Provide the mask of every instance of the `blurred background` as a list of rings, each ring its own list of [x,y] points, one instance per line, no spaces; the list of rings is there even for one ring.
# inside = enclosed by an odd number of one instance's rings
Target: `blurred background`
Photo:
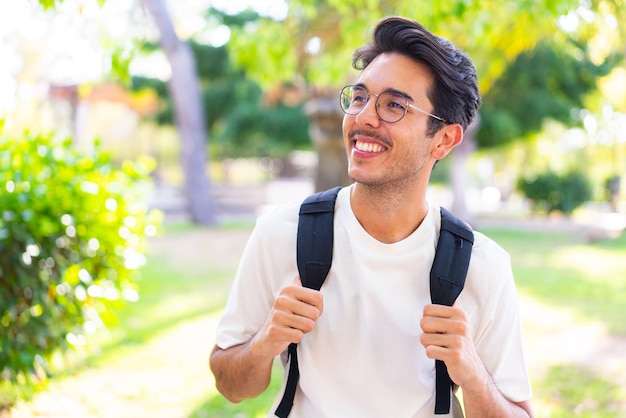
[[[478,120],[466,132],[463,144],[435,168],[428,198],[448,207],[510,251],[518,284],[537,417],[626,417],[626,328],[623,323],[626,300],[626,182],[626,5],[621,0],[446,1],[308,0],[22,0],[0,3],[0,293],[0,417],[265,417],[282,380],[278,368],[266,395],[232,406],[216,392],[207,366],[217,320],[225,302],[241,251],[258,215],[282,202],[300,200],[314,191],[348,183],[337,93],[359,75],[349,64],[353,50],[367,41],[377,20],[390,14],[411,17],[468,52],[477,68],[483,101]]]

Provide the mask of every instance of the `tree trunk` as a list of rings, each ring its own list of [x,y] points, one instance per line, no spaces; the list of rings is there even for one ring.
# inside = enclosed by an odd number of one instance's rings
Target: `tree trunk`
[[[206,169],[208,164],[206,159],[205,142],[207,135],[203,105],[194,56],[189,44],[180,40],[176,34],[172,22],[165,5],[164,0],[144,0],[146,8],[152,16],[161,36],[160,44],[166,55],[170,64],[172,73],[168,84],[168,88],[174,107],[176,124],[181,140],[181,161],[184,177],[186,194],[192,221],[204,225],[212,225],[216,223],[216,210]]]
[[[476,142],[475,135],[478,129],[479,123],[478,114],[474,120],[465,131],[463,141],[451,152],[450,157],[452,159],[451,170],[451,184],[453,199],[451,211],[458,217],[471,224],[474,220],[472,215],[467,208],[465,193],[469,186],[467,161],[472,152],[476,149]]]
[[[310,135],[318,156],[315,178],[315,191],[322,191],[338,185],[348,185],[351,181],[348,175],[347,160],[342,131],[342,123],[343,113],[340,109],[334,94],[329,96],[324,94],[311,98],[306,105],[306,112],[310,119]]]

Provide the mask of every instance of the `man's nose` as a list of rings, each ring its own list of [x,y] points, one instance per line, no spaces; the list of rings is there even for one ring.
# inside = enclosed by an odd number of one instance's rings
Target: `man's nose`
[[[377,102],[378,96],[370,95],[362,110],[356,115],[356,120],[359,125],[364,125],[377,126],[381,123],[379,116],[377,112]]]

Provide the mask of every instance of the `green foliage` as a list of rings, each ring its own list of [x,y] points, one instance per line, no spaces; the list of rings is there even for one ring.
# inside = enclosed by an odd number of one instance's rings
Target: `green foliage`
[[[295,105],[286,104],[280,99],[271,104],[264,103],[263,92],[259,84],[249,79],[243,70],[235,68],[227,47],[215,47],[192,42],[192,48],[196,59],[198,75],[202,85],[202,94],[211,144],[212,158],[266,156],[280,158],[285,156],[294,149],[307,149],[311,147],[308,131],[309,121],[301,104]],[[159,80],[135,77],[133,81],[133,89],[138,91],[149,87],[161,97],[162,106],[156,120],[162,124],[172,124],[174,120],[173,107],[165,83]]]
[[[146,234],[154,230],[154,225],[140,197],[138,186],[147,179],[152,162],[148,160],[136,163],[124,162],[120,168],[115,168],[111,158],[100,151],[97,144],[90,152],[78,152],[70,140],[56,141],[45,135],[25,134],[23,138],[0,136],[0,256],[0,359],[3,380],[23,382],[31,379],[34,370],[41,379],[47,359],[54,353],[84,345],[89,335],[115,321],[114,309],[122,305],[124,300],[137,300],[136,270],[143,262],[143,245]]]
[[[575,122],[570,115],[573,108],[582,108],[585,95],[596,88],[596,79],[609,73],[612,65],[609,61],[597,66],[590,60],[586,46],[578,45],[571,42],[564,47],[553,43],[542,42],[531,51],[519,55],[508,67],[485,96],[481,112],[481,123],[477,138],[480,145],[486,147],[499,145],[540,131],[545,120],[552,119],[570,125]]]
[[[416,3],[399,0],[334,0],[330,1],[312,0],[291,0],[289,4],[288,15],[283,21],[277,21],[264,17],[259,24],[232,30],[233,53],[237,64],[247,69],[252,77],[266,86],[293,79],[296,73],[304,77],[307,81],[319,86],[341,86],[350,75],[350,57],[354,49],[366,42],[375,22],[384,16],[401,15],[420,21],[430,30],[449,39],[470,54],[481,73],[479,81],[482,91],[487,91],[501,73],[505,66],[521,52],[530,49],[542,38],[553,35],[557,30],[557,18],[578,5],[576,0],[505,1],[489,2],[474,0],[449,0],[433,2],[416,7]],[[314,38],[319,38],[321,46],[319,53],[305,50],[307,43]]]
[[[301,106],[293,107],[282,104],[275,106],[260,106],[256,103],[243,103],[236,107],[227,122],[226,130],[223,135],[213,138],[214,154],[219,157],[239,157],[268,156],[277,158],[284,157],[295,148],[304,149],[311,147],[308,135],[309,120],[304,113]]]
[[[121,47],[117,47],[111,52],[110,59],[110,73],[107,77],[117,80],[127,86],[131,81],[131,77],[129,68],[132,60],[134,57],[130,48]]]
[[[547,171],[531,178],[520,178],[517,185],[518,189],[524,194],[524,196],[533,202],[536,210],[540,209],[550,213],[554,211],[559,211],[565,214],[570,214],[578,207],[592,198],[592,188],[589,179],[582,173],[578,171],[572,171],[566,174],[560,175],[552,171]]]
[[[55,0],[39,0],[40,5],[46,10],[51,9],[53,9],[56,5],[57,1]]]
[[[243,70],[235,68],[230,57],[229,50],[225,47],[213,47],[194,43],[193,47],[198,65],[198,73],[203,82],[203,97],[211,136],[212,154],[214,158],[262,156],[283,157],[295,148],[310,148],[308,129],[309,121],[303,110],[302,105],[289,106],[280,99],[272,104],[265,103],[263,92],[258,84],[247,77]]]
[[[44,10],[54,9],[64,2],[64,0],[38,0],[39,4],[44,8]],[[97,2],[100,7],[102,7],[106,1],[107,0],[98,0]]]
[[[174,110],[172,101],[170,100],[167,85],[164,81],[158,79],[138,76],[133,76],[131,78],[130,89],[136,92],[147,90],[155,92],[159,98],[159,108],[155,118],[157,123],[163,125],[174,125]]]

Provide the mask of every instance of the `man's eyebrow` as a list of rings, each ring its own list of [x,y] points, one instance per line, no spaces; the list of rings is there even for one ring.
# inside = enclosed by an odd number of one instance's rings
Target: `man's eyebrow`
[[[386,92],[388,92],[402,97],[405,98],[409,101],[414,102],[414,100],[408,93],[392,88],[387,88],[383,91]]]
[[[415,100],[407,93],[391,87],[388,87],[384,89],[381,93],[390,93],[404,98],[408,100],[409,101],[414,102]],[[369,91],[365,84],[361,83],[356,83],[355,86],[363,88],[368,91]]]

